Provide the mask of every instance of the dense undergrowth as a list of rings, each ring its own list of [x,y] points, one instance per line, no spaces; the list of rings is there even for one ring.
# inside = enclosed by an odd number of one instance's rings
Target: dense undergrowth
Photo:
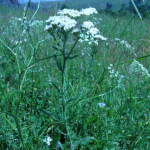
[[[30,21],[34,12],[30,11],[23,17],[23,10],[18,10],[8,9],[3,7],[0,16],[0,111],[0,150],[17,150],[21,149],[32,150],[60,149],[67,150],[75,149],[84,150],[88,149],[93,150],[150,150],[150,132],[150,95],[149,54],[150,32],[149,19],[141,20],[135,16],[131,15],[121,16],[112,16],[108,14],[96,14],[92,16],[84,16],[80,18],[80,22],[88,20],[91,20],[100,31],[101,35],[108,38],[105,41],[99,40],[97,45],[90,45],[77,42],[74,48],[74,52],[69,55],[64,71],[62,65],[64,62],[64,57],[61,49],[64,45],[65,37],[58,32],[59,42],[56,42],[50,31],[48,32],[44,30],[50,12],[38,12],[34,18]],[[69,50],[73,47],[76,37],[70,34],[65,45],[66,54],[69,54]]]

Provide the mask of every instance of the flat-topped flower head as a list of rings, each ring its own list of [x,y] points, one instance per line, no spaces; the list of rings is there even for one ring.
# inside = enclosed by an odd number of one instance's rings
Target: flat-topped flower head
[[[57,14],[62,16],[66,15],[70,17],[79,17],[81,15],[79,11],[72,9],[65,9],[58,11],[58,13]]]
[[[45,21],[49,24],[45,26],[45,30],[48,30],[56,27],[57,28],[66,30],[64,31],[69,31],[76,26],[77,22],[73,19],[72,19],[67,16],[51,16],[53,17],[49,17],[49,19]]]
[[[98,14],[97,10],[94,8],[89,7],[91,8],[82,9],[80,12],[81,15],[88,15],[88,16],[92,14]]]
[[[83,21],[82,27],[87,29],[91,29],[89,28],[94,27],[94,24],[90,21],[85,21],[84,23]]]

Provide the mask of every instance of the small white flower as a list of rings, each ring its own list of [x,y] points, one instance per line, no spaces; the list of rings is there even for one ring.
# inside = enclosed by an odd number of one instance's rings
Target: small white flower
[[[49,146],[50,146],[52,139],[48,136],[46,136],[43,141],[44,142]]]

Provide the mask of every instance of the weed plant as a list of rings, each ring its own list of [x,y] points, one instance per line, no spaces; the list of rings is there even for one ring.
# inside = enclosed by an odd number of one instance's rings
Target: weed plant
[[[65,31],[65,25],[59,26],[56,22],[55,26],[50,26],[52,21],[46,21],[49,14],[45,12],[40,18],[41,12],[37,12],[34,17],[34,12],[26,11],[27,7],[22,11],[14,11],[3,7],[3,10],[0,16],[0,104],[0,149],[3,150],[36,150],[58,149],[67,150],[84,150],[88,149],[93,150],[149,150],[150,132],[150,109],[149,60],[149,50],[150,34],[149,19],[141,20],[135,16],[127,15],[123,17],[100,14],[83,15],[78,18],[74,18],[69,14],[70,19],[77,21],[77,26],[80,30],[77,32],[72,33],[74,26],[68,27]],[[81,41],[81,33],[85,34],[90,28],[83,29],[83,23],[90,20],[93,24],[100,32],[97,34],[105,36],[98,39],[94,38],[94,41],[90,44],[85,41]]]

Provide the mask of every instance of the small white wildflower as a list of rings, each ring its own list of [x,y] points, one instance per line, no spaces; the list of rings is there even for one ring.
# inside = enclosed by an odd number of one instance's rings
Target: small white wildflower
[[[82,9],[80,12],[81,15],[85,15],[98,14],[97,10],[94,8],[89,7],[91,8]]]
[[[48,136],[46,136],[43,141],[44,142],[49,146],[50,146],[52,139]]]
[[[98,105],[102,108],[103,108],[107,105],[104,103],[98,103]]]

